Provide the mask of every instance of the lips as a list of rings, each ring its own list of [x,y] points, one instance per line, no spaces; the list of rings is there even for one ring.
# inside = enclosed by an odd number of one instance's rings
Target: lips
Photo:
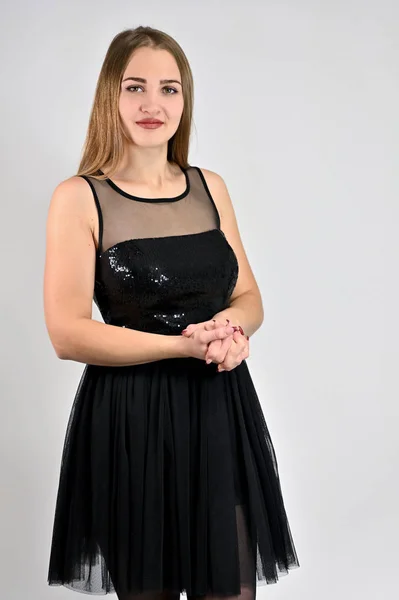
[[[155,119],[146,119],[135,122],[138,124],[163,124],[163,122],[159,120]]]
[[[140,127],[147,130],[154,130],[159,128],[164,124],[157,122],[159,123],[145,123],[147,122],[141,123],[139,121],[138,126]]]

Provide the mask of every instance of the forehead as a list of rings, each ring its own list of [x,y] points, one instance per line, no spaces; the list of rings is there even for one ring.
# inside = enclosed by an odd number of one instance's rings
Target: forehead
[[[179,69],[175,59],[171,53],[163,49],[156,49],[143,47],[136,50],[130,59],[124,73],[124,76],[133,76],[144,77],[148,79],[153,78],[159,79],[162,78],[180,77]]]

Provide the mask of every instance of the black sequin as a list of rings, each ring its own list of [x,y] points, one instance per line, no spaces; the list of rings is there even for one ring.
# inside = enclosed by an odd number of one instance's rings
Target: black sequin
[[[106,323],[161,334],[179,334],[186,325],[210,319],[215,313],[228,307],[230,297],[237,281],[239,268],[235,253],[221,230],[216,228],[201,233],[128,240],[115,244],[97,256],[95,290],[95,300]]]

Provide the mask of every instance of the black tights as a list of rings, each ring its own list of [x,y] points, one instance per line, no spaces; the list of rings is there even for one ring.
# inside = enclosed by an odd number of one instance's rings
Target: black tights
[[[187,600],[255,600],[256,596],[256,587],[242,586],[240,595],[230,596],[204,595],[200,596],[193,596],[187,595]],[[155,593],[147,592],[138,594],[130,593],[117,595],[118,600],[180,600],[180,593],[171,593],[165,592]]]
[[[250,583],[241,583],[241,593],[237,595],[225,596],[212,595],[212,594],[197,596],[187,594],[187,600],[255,600],[256,596],[256,588],[255,561],[250,547],[250,543],[245,514],[244,505],[236,504],[236,516],[238,539],[238,546],[241,577],[241,582],[252,582]],[[179,600],[180,593],[162,592],[126,593],[117,593],[118,600]]]

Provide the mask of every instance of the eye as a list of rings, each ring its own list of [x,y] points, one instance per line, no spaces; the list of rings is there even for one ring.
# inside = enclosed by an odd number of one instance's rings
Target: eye
[[[142,86],[130,86],[125,89],[128,91],[129,91],[133,89],[137,89]]]
[[[178,92],[175,88],[167,86],[166,86],[162,89],[173,90],[173,94],[171,94],[169,93],[165,95],[174,95],[174,93],[175,93],[179,93]],[[143,88],[140,86],[130,86],[126,88],[127,92],[133,89]]]

